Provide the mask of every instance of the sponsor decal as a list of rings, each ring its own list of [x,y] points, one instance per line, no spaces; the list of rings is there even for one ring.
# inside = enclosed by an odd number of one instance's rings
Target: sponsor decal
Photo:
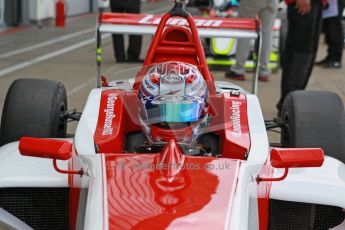
[[[113,125],[112,125],[114,117],[116,116],[114,112],[115,102],[117,100],[118,96],[116,93],[112,93],[108,94],[106,109],[104,110],[105,114],[105,118],[103,127],[102,136],[109,135],[111,135],[113,131]]]
[[[231,132],[232,135],[237,138],[240,138],[242,135],[241,118],[240,107],[242,103],[238,101],[232,101],[231,110],[231,118],[233,125],[233,129]]]
[[[220,27],[224,20],[201,19],[194,19],[196,26],[213,27]],[[157,18],[153,16],[155,15],[146,15],[146,16],[142,18],[139,22],[139,24],[151,24],[158,25],[161,19],[162,18]],[[181,18],[170,18],[167,22],[168,25],[178,25],[183,26],[188,25],[187,21],[185,19]]]
[[[174,75],[169,75],[161,77],[161,81],[164,83],[181,83],[185,80],[184,79],[182,76]]]
[[[153,99],[155,100],[152,100],[152,104],[161,104],[174,103],[178,103],[189,104],[193,103],[193,100],[197,100],[197,97],[196,99],[193,97],[187,96],[169,95],[166,95],[162,96],[158,96]]]

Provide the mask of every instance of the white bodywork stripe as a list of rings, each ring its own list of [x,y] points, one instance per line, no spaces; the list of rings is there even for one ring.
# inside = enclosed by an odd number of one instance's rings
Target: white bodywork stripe
[[[19,142],[13,142],[0,147],[0,160],[1,164],[0,171],[0,187],[69,187],[68,182],[68,178],[67,174],[63,174],[56,172],[53,166],[53,161],[50,159],[24,156],[20,155],[18,148]],[[67,170],[68,168],[68,161],[58,161],[59,168]]]
[[[108,219],[107,212],[105,214],[105,210],[103,210],[104,202],[107,202],[107,195],[104,190],[104,186],[106,182],[104,180],[104,171],[105,169],[103,157],[100,153],[99,155],[85,156],[79,156],[83,164],[86,168],[82,167],[87,171],[87,175],[89,178],[87,202],[85,213],[84,230],[107,229],[107,225],[105,221]]]
[[[74,141],[75,147],[79,155],[91,155],[96,154],[95,150],[94,141],[94,135],[96,128],[98,120],[98,114],[100,105],[100,101],[102,89],[93,89],[90,94],[88,98],[81,118],[79,122],[77,127]]]
[[[282,181],[272,183],[270,198],[273,199],[290,201],[311,203],[335,206],[345,208],[345,164],[331,157],[325,156],[325,160],[322,166],[314,168],[290,168],[288,176]],[[281,176],[284,171],[280,169],[275,169],[273,177]]]
[[[253,176],[259,171],[262,165],[258,164],[251,164],[247,162],[242,162],[241,165],[238,177],[238,182],[236,188],[235,198],[232,207],[232,212],[228,213],[226,217],[226,224],[224,229],[229,230],[240,230],[247,229],[254,230],[259,229],[259,224],[257,204],[257,184]]]
[[[250,136],[250,140],[251,144],[248,158],[246,162],[263,165],[267,159],[269,154],[269,143],[263,116],[257,96],[250,94],[246,94],[247,100],[248,122]]]

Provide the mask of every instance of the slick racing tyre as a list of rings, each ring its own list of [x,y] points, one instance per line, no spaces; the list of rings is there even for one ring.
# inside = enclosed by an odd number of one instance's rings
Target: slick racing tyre
[[[65,137],[67,123],[63,120],[62,116],[67,109],[67,99],[65,87],[60,83],[55,81],[38,79],[18,79],[12,83],[7,93],[3,109],[0,130],[0,146],[18,140],[23,136],[42,137],[50,138],[57,137]]]
[[[284,102],[282,110],[281,117],[284,126],[281,133],[281,143],[283,147],[321,147],[324,151],[326,155],[333,157],[345,163],[345,159],[344,118],[344,107],[342,101],[338,95],[332,92],[320,91],[294,91],[287,96]]]

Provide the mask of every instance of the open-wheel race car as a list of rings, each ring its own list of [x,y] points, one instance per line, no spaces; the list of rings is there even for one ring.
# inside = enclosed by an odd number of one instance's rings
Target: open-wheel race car
[[[310,91],[291,93],[285,102],[281,117],[276,123],[264,121],[257,96],[231,83],[214,81],[208,69],[199,36],[236,37],[258,37],[257,22],[251,19],[195,20],[176,2],[174,8],[162,17],[147,15],[115,14],[107,13],[100,15],[97,30],[98,87],[91,91],[73,138],[66,137],[66,121],[79,118],[77,113],[67,111],[66,93],[62,84],[54,81],[26,79],[16,80],[8,90],[1,121],[0,176],[0,228],[11,229],[228,229],[234,230],[253,229],[345,229],[344,109],[340,98],[333,93]],[[118,73],[115,80],[109,81],[100,75],[102,33],[118,33],[155,34],[143,65],[131,79],[125,72]],[[282,131],[282,147],[270,147],[266,130],[280,126]]]

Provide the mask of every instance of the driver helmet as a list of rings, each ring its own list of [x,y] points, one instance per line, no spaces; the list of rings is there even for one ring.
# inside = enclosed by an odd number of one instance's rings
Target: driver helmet
[[[206,83],[198,69],[193,65],[181,62],[163,62],[149,67],[140,85],[138,94],[140,102],[140,109],[139,118],[145,135],[150,143],[163,143],[167,142],[171,139],[175,139],[175,141],[190,144],[196,141],[199,135],[199,128],[206,123],[208,106],[208,91]]]

